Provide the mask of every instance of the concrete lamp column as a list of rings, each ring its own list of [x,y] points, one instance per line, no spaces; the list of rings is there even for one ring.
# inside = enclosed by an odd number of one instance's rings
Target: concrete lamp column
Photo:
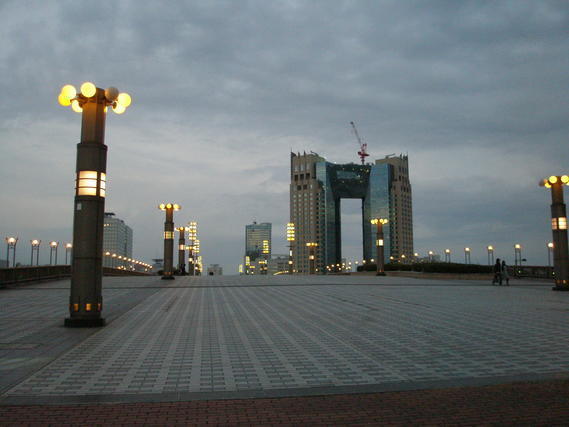
[[[377,253],[376,254],[377,261],[376,262],[377,269],[376,270],[376,275],[381,276],[385,276],[384,255],[384,240],[383,225],[388,223],[390,220],[383,218],[374,218],[370,220],[371,224],[375,225],[377,226],[376,248]]]
[[[316,273],[315,262],[316,262],[315,257],[315,249],[318,245],[318,243],[314,242],[310,242],[306,243],[306,246],[309,247],[309,274],[313,275]]]
[[[185,251],[186,247],[185,242],[185,231],[188,229],[185,227],[179,227],[175,229],[179,232],[178,258],[178,270],[180,275],[186,275],[185,268]]]
[[[563,175],[561,176],[551,176],[547,179],[541,180],[540,185],[551,189],[552,200],[551,209],[551,221],[553,240],[553,252],[554,274],[555,285],[552,290],[569,291],[569,253],[567,227],[567,219],[566,206],[564,202],[563,191],[563,185],[569,185],[569,175]]]
[[[293,274],[293,249],[295,238],[295,227],[294,223],[287,223],[287,240],[289,243],[289,251],[288,270],[288,274]]]
[[[82,113],[81,139],[77,147],[75,198],[74,205],[73,246],[71,288],[69,304],[70,317],[65,319],[65,327],[93,327],[104,326],[105,322],[101,315],[103,305],[102,296],[102,258],[104,205],[106,193],[106,165],[107,147],[104,143],[106,113],[109,106],[118,114],[122,114],[132,101],[127,93],[119,94],[118,89],[111,87],[105,90],[98,88],[91,82],[82,83],[79,94],[72,85],[64,85],[57,99],[62,106],[70,106],[76,113]]]
[[[165,204],[163,203],[158,206],[159,210],[165,211],[164,236],[164,266],[162,278],[164,280],[174,280],[173,271],[173,262],[174,240],[174,231],[173,212],[181,209],[180,205],[171,203]]]

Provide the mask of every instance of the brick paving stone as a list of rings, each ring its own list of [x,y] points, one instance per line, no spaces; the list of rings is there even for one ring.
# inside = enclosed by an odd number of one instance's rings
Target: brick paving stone
[[[140,403],[36,406],[0,406],[0,425],[62,425],[67,422],[71,425],[132,425],[136,424],[155,425],[370,425],[519,425],[564,426],[569,424],[569,380],[564,380],[471,387],[379,393],[238,400],[174,402],[162,403]]]

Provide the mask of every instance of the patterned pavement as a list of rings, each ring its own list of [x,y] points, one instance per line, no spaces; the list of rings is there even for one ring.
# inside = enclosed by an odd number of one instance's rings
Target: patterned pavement
[[[128,402],[150,396],[170,396],[173,400],[227,396],[261,396],[276,390],[283,395],[329,394],[369,386],[380,386],[382,390],[423,387],[427,384],[459,384],[474,380],[494,378],[496,383],[517,378],[569,376],[569,293],[552,292],[549,284],[513,282],[511,287],[494,287],[485,282],[459,281],[433,281],[395,277],[354,276],[228,277],[179,278],[167,284],[155,278],[105,278],[104,288],[106,327],[94,330],[65,329],[61,326],[66,310],[69,282],[65,281],[0,291],[0,404],[40,401],[43,397],[59,403],[78,396],[98,397],[109,402],[128,395]]]

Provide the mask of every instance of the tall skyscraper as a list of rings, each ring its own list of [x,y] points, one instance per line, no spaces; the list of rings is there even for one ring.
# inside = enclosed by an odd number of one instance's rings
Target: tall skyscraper
[[[245,256],[248,256],[250,261],[255,261],[263,255],[270,258],[272,244],[271,243],[271,235],[272,223],[264,223],[258,224],[254,221],[253,224],[246,225],[245,241],[246,247]]]
[[[114,213],[109,212],[105,212],[104,219],[103,253],[107,252],[114,253],[123,257],[132,258],[133,233],[131,228],[125,224],[123,220],[116,218]],[[112,257],[103,257],[103,266],[108,267],[112,267],[114,262]]]
[[[413,250],[411,188],[408,177],[408,156],[388,157],[378,160],[374,164],[360,165],[352,163],[346,164],[337,164],[328,162],[316,153],[291,154],[290,217],[296,228],[296,238],[293,244],[293,261],[294,269],[301,274],[310,272],[309,254],[314,250],[316,271],[323,272],[327,265],[341,263],[341,199],[346,198],[362,199],[363,258],[369,261],[375,256],[375,229],[369,221],[373,218],[389,218],[389,223],[384,228],[384,241],[386,262],[392,256],[398,261],[404,253],[410,260]]]

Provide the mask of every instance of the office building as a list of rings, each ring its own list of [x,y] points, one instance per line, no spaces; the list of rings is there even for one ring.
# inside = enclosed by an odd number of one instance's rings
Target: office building
[[[131,228],[123,222],[124,221],[116,217],[114,213],[105,211],[104,218],[103,253],[109,252],[109,253],[128,258],[132,258],[133,233]],[[116,260],[111,257],[103,257],[103,266],[108,267],[113,267]]]
[[[310,271],[309,255],[314,251],[316,272],[323,273],[328,265],[341,263],[341,199],[346,198],[362,199],[363,259],[370,261],[375,255],[375,227],[369,222],[373,218],[388,218],[389,222],[384,228],[385,261],[389,262],[391,256],[394,261],[404,260],[401,255],[413,254],[412,206],[411,189],[408,171],[408,157],[402,155],[398,157],[388,156],[371,164],[337,164],[329,162],[317,154],[312,152],[308,154],[291,153],[290,219],[295,225],[296,236],[293,245],[293,263],[295,271],[302,274]],[[307,246],[308,242],[317,246]]]
[[[270,258],[272,244],[271,243],[271,223],[264,223],[258,224],[254,221],[253,224],[246,225],[245,242],[245,257],[249,257],[249,262],[257,261],[258,258],[266,259]]]

